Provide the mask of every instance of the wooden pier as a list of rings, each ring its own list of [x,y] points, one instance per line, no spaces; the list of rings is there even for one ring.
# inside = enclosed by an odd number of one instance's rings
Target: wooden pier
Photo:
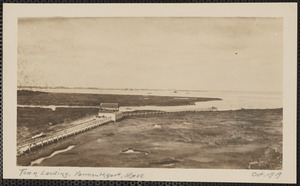
[[[212,107],[213,108],[196,109],[188,110],[180,110],[164,111],[154,111],[156,110],[150,111],[144,111],[140,110],[142,111],[129,112],[123,113],[123,115],[124,117],[137,116],[154,115],[159,114],[167,114],[184,113],[192,113],[206,111],[216,111],[216,108]]]
[[[47,145],[58,141],[69,137],[92,129],[99,126],[104,125],[112,121],[111,118],[96,118],[82,123],[76,126],[72,127],[56,132],[55,134],[44,137],[33,139],[29,139],[24,141],[20,144],[17,147],[17,156],[22,155],[22,154],[31,152],[32,150],[37,148],[46,146]]]

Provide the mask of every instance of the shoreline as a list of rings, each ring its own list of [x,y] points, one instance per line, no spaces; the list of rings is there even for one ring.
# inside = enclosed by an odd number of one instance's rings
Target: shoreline
[[[150,92],[148,91],[160,92],[165,91],[163,92],[169,91],[167,92],[172,92],[176,90],[176,91],[181,92],[241,92],[239,93],[243,92],[260,93],[282,94],[282,92],[278,91],[263,91],[243,90],[245,91],[237,90],[202,90],[190,89],[192,90],[186,89],[156,89],[130,88],[107,88],[87,87],[48,87],[30,86],[19,86],[18,85],[17,90],[22,90],[39,91],[50,92],[54,92],[58,90],[62,90],[66,91],[66,94],[68,90],[70,94],[71,93],[70,90],[80,90],[95,91],[93,90],[102,91],[126,91],[128,92],[133,91],[137,91],[142,92],[140,91],[145,91]],[[78,92],[81,93],[86,93],[84,92]]]
[[[174,95],[170,96],[156,95],[137,95],[115,94],[108,94],[74,93],[58,93],[34,91],[23,90],[17,92],[17,105],[30,105],[53,106],[71,106],[80,107],[78,106],[87,107],[92,107],[99,106],[100,103],[112,103],[110,102],[118,103],[122,107],[147,106],[180,106],[193,105],[197,102],[219,101],[223,99],[219,98],[198,96],[180,96]],[[177,99],[179,98],[186,98],[184,99]]]

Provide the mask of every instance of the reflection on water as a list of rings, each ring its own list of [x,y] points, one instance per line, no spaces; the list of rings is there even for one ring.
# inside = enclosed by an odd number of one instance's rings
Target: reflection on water
[[[254,109],[277,108],[282,108],[282,94],[273,92],[253,92],[231,91],[187,91],[179,91],[181,90],[175,92],[170,90],[112,90],[90,89],[28,89],[26,90],[42,91],[49,92],[72,93],[87,93],[110,94],[139,95],[151,96],[155,95],[160,96],[166,96],[189,97],[202,97],[221,98],[222,100],[211,101],[203,102],[196,102],[195,105],[177,106],[147,106],[125,107],[120,107],[121,111],[148,110],[161,110],[168,111],[181,110],[204,109],[215,107],[219,110],[226,110],[249,109]],[[26,105],[17,105],[24,107],[37,107],[50,108],[54,111],[56,107],[73,108],[95,108],[95,106],[58,106],[52,105],[48,106]]]

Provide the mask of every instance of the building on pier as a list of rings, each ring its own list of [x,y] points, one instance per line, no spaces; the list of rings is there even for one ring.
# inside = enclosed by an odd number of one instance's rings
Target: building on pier
[[[119,104],[117,103],[101,103],[99,109],[98,117],[100,118],[103,117],[107,118],[111,118],[111,120],[115,121],[115,122],[123,117],[123,113],[119,111]]]

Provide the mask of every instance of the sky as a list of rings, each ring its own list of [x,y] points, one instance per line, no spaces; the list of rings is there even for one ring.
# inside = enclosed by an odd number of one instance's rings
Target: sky
[[[271,91],[282,92],[283,66],[283,20],[279,18],[185,18],[179,17],[165,18],[71,18],[53,17],[55,18],[19,18],[18,23],[18,86],[34,86],[53,87],[57,86],[74,87],[121,88],[166,89],[257,91]]]

